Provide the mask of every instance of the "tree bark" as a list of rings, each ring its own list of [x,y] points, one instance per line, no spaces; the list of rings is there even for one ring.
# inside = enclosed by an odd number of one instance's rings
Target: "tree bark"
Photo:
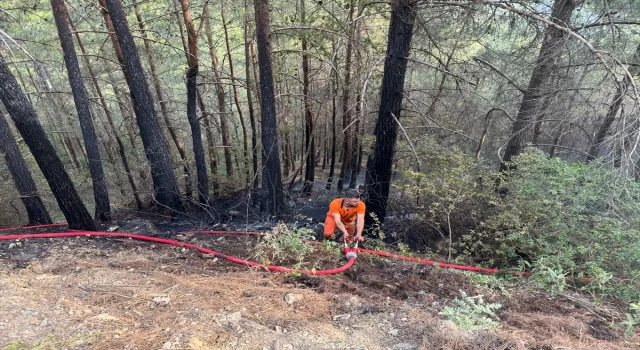
[[[214,42],[212,37],[208,10],[208,6],[205,6],[203,17],[205,21],[205,31],[208,43],[209,51],[211,57],[214,75],[214,83],[218,102],[218,106],[220,125],[222,136],[222,141],[224,148],[225,163],[227,176],[232,177],[234,173],[232,155],[232,151],[230,137],[230,131],[228,119],[228,114],[226,110],[226,93],[222,84],[222,79],[219,62],[215,49]]]
[[[155,194],[159,204],[172,210],[176,213],[183,213],[183,207],[180,199],[178,187],[167,148],[166,148],[159,124],[155,112],[151,96],[135,45],[119,0],[105,0],[123,54],[126,72],[129,76],[128,82],[135,112],[146,155],[150,165]]]
[[[254,205],[256,204],[255,199],[257,198],[256,194],[258,190],[259,183],[258,162],[259,154],[257,136],[257,126],[252,96],[252,84],[250,66],[251,62],[250,49],[252,39],[250,40],[248,32],[249,32],[249,18],[247,0],[245,0],[244,3],[245,14],[244,21],[245,66],[246,90],[251,128],[252,160],[253,171],[252,192],[252,197],[254,200]]]
[[[350,100],[351,73],[352,53],[355,25],[350,22],[352,22],[355,5],[355,1],[351,1],[351,4],[349,16],[349,34],[346,51],[345,66],[345,76],[343,85],[342,106],[342,113],[343,141],[341,167],[337,185],[338,192],[343,191],[346,173],[350,170],[348,167],[352,150],[351,143],[351,129],[352,115],[351,108],[349,104]]]
[[[280,170],[280,164],[274,88],[271,52],[269,8],[268,0],[254,0],[255,14],[260,75],[261,97],[262,131],[263,189],[267,191],[266,202],[271,216],[278,216],[284,209],[284,195],[282,187],[282,176]]]
[[[187,90],[187,115],[191,129],[198,181],[198,192],[199,202],[204,205],[208,205],[209,201],[209,188],[205,157],[202,141],[202,135],[196,109],[198,64],[197,39],[196,31],[191,18],[191,13],[188,0],[181,0],[181,5],[186,28],[187,28],[188,46],[188,53]]]
[[[622,106],[622,103],[631,83],[631,78],[627,75],[625,75],[623,81],[617,84],[616,91],[611,102],[607,113],[603,121],[596,134],[594,141],[590,148],[587,158],[587,162],[594,160],[599,154],[604,143],[609,130]],[[631,63],[628,67],[629,73],[633,79],[640,73],[640,44],[636,50],[632,58]]]
[[[402,105],[405,76],[416,14],[414,7],[418,1],[415,0],[393,0],[391,18],[389,28],[387,50],[384,68],[379,113],[375,131],[376,138],[373,153],[367,162],[367,174],[366,185],[368,198],[367,203],[368,210],[376,215],[382,223],[385,219],[391,179],[393,161],[398,130],[398,125],[395,119],[399,120]],[[367,223],[371,224],[370,216],[367,216]]]
[[[238,89],[237,89],[230,43],[227,26],[225,11],[225,6],[224,2],[221,2],[221,16],[229,64],[229,70],[232,86],[234,102],[237,110],[242,130],[243,142],[243,155],[245,171],[245,185],[249,187],[250,181],[250,177],[248,141],[248,135],[243,113],[240,105]]]
[[[304,115],[305,117],[305,148],[303,154],[304,158],[306,154],[306,167],[305,171],[304,184],[302,192],[306,194],[310,195],[313,189],[313,185],[315,176],[315,152],[314,129],[314,123],[311,108],[310,90],[309,69],[309,56],[307,52],[308,48],[306,34],[302,33],[302,60],[303,82]],[[305,0],[301,0],[301,20],[304,25],[305,22]]]
[[[521,104],[512,129],[511,136],[507,144],[501,169],[506,169],[506,164],[522,151],[527,142],[531,142],[532,134],[532,121],[540,110],[540,103],[548,91],[548,80],[562,51],[563,45],[570,34],[554,26],[548,26],[545,35],[536,64],[531,76],[529,84],[524,92]],[[569,27],[572,12],[583,0],[555,0],[550,20],[561,26]]]
[[[337,144],[336,135],[336,128],[337,110],[336,112],[337,104],[336,102],[337,98],[337,61],[338,45],[334,40],[333,46],[333,50],[332,67],[330,77],[332,88],[332,113],[331,117],[332,119],[331,126],[332,130],[331,135],[332,135],[331,154],[330,167],[329,174],[326,187],[326,190],[330,190],[333,180],[335,173],[336,149]]]
[[[28,225],[51,224],[52,221],[46,208],[38,192],[37,188],[30,171],[13,136],[8,123],[0,111],[0,152],[4,153],[7,165],[26,211],[29,220]]]
[[[69,25],[69,17],[64,0],[50,0],[51,4],[67,70],[69,80],[83,136],[89,168],[92,180],[95,204],[95,218],[100,221],[110,221],[111,217],[109,195],[105,179],[104,170],[102,164],[99,146],[86,92],[83,82],[78,61],[73,42],[73,37]]]
[[[28,101],[8,67],[3,56],[0,54],[0,99],[6,108],[25,142],[29,148],[45,177],[68,224],[70,229],[87,230],[95,230],[95,224],[76,190],[68,173],[64,170],[64,166],[59,158],[40,123],[33,107]]]
[[[185,184],[185,194],[188,198],[192,196],[192,186],[191,173],[186,152],[182,141],[179,137],[176,128],[174,127],[168,112],[167,101],[163,91],[157,71],[155,58],[153,52],[150,41],[148,39],[142,16],[137,2],[135,0],[133,3],[139,28],[142,34],[145,51],[149,65],[152,80],[162,116],[168,131],[179,153],[180,159],[183,164],[183,168]],[[182,36],[182,31],[180,19],[176,9],[177,22],[180,27],[180,32]],[[166,140],[163,135],[163,142],[166,142]],[[172,3],[175,5],[175,1]]]
[[[131,172],[125,149],[117,128],[115,125],[111,112],[108,107],[101,88],[95,74],[80,36],[73,23],[74,22],[69,21],[71,28],[75,34],[78,45],[83,55],[86,67],[90,75],[101,105],[105,113],[112,134],[116,141],[118,148],[118,153],[121,159],[125,171],[138,209],[142,209],[143,205],[140,199],[137,187]],[[132,147],[136,146],[132,141]],[[123,120],[125,117],[123,113]],[[108,154],[112,154],[109,151]]]

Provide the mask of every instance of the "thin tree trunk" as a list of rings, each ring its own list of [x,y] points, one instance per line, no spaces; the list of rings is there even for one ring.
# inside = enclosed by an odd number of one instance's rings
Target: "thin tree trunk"
[[[539,112],[539,106],[540,102],[547,92],[548,80],[555,66],[555,64],[569,35],[568,33],[554,26],[548,25],[537,61],[537,63],[531,75],[531,79],[527,88],[524,92],[521,104],[512,129],[511,136],[507,144],[501,169],[506,169],[506,163],[510,162],[512,158],[519,154],[527,143],[531,141],[531,122]],[[583,0],[555,0],[550,19],[559,26],[570,27],[570,20],[573,11]]]
[[[256,52],[253,41],[252,41],[250,45],[250,49],[252,58],[253,66],[253,74],[256,87],[256,93],[259,105],[261,102],[261,90],[260,83],[259,70],[259,66]],[[254,36],[256,36],[255,34],[254,32]]]
[[[257,198],[256,194],[259,186],[258,160],[259,154],[257,136],[257,127],[253,102],[252,97],[252,84],[250,68],[251,61],[250,50],[251,41],[248,34],[249,18],[247,0],[245,0],[244,5],[245,13],[244,22],[245,66],[246,90],[251,128],[252,158],[253,173],[252,192],[252,198]],[[257,204],[254,200],[254,205]]]
[[[4,57],[0,54],[0,99],[9,113],[14,123],[38,164],[48,183],[53,194],[71,229],[86,230],[95,230],[95,224],[75,188],[70,178],[41,125],[33,107],[28,101],[6,64]]]
[[[360,122],[362,117],[361,104],[361,97],[360,93],[356,96],[355,119],[355,129],[353,137],[352,148],[351,156],[349,161],[351,170],[349,189],[355,189],[357,184],[357,179],[359,170],[358,165],[360,142],[359,136],[360,132]]]
[[[315,142],[313,137],[314,129],[314,123],[311,108],[310,91],[309,68],[309,56],[307,52],[308,48],[307,39],[305,34],[302,34],[302,48],[303,92],[304,105],[305,127],[305,150],[302,154],[306,154],[306,166],[304,184],[302,192],[310,195],[313,189],[313,185],[315,176]],[[305,0],[301,0],[301,20],[304,25],[305,22]]]
[[[64,0],[51,0],[51,4],[60,41],[64,56],[65,63],[72,92],[80,123],[87,155],[88,165],[92,180],[95,204],[95,218],[100,221],[110,221],[111,217],[109,195],[107,188],[100,152],[99,146],[86,92],[83,82],[78,61],[73,42],[73,36],[69,27],[69,17]]]
[[[183,209],[179,193],[178,186],[171,162],[154,108],[153,103],[144,72],[142,68],[136,47],[119,0],[105,0],[123,55],[125,66],[125,75],[129,77],[128,82],[135,112],[146,155],[150,165],[155,194],[159,204],[170,209],[175,213],[182,213]]]
[[[352,120],[351,108],[349,104],[350,100],[351,73],[352,53],[354,35],[354,29],[355,25],[350,22],[352,22],[355,6],[355,2],[351,1],[349,16],[349,34],[346,51],[345,66],[345,75],[343,87],[342,104],[342,126],[343,142],[340,173],[337,184],[337,188],[338,192],[343,191],[345,178],[348,168],[350,158],[351,146],[351,137],[350,133],[352,129],[350,125]]]
[[[337,110],[336,112],[337,104],[336,102],[337,98],[337,61],[338,47],[337,42],[334,41],[333,46],[333,53],[331,74],[332,96],[332,123],[331,121],[332,133],[331,131],[332,139],[331,152],[330,169],[326,187],[326,190],[330,190],[333,180],[335,172],[336,150],[336,128]]]
[[[28,216],[28,225],[48,224],[52,223],[50,216],[39,194],[35,183],[32,177],[29,169],[12,134],[10,127],[4,116],[0,111],[0,152],[4,152],[5,160]]]
[[[592,145],[589,150],[589,154],[586,160],[589,162],[595,159],[599,154],[603,146],[609,130],[622,106],[622,103],[631,83],[631,78],[627,75],[625,75],[623,80],[617,86],[616,91],[610,104],[606,115],[596,134]],[[636,77],[640,72],[640,44],[632,57],[631,64],[627,67],[631,77]]]
[[[382,87],[378,119],[375,130],[376,141],[374,146],[374,150],[367,163],[367,203],[368,211],[374,214],[381,222],[385,219],[390,187],[395,146],[398,130],[396,119],[399,120],[402,105],[405,76],[416,14],[415,7],[417,0],[394,0],[392,7],[391,19],[389,27],[387,50],[382,81]],[[372,224],[371,217],[367,216],[368,225]]]
[[[197,37],[195,29],[191,17],[191,13],[188,0],[181,0],[182,10],[188,37],[188,60],[187,83],[187,115],[191,129],[198,181],[198,186],[199,202],[204,205],[208,205],[209,201],[209,188],[205,157],[202,141],[202,135],[196,109],[198,64]]]
[[[106,69],[108,76],[109,80],[110,80],[116,101],[126,127],[129,140],[132,150],[136,150],[136,141],[137,133],[135,127],[135,121],[131,113],[129,100],[124,96],[122,92],[115,82],[115,78],[113,75],[112,69],[108,68]]]
[[[250,181],[249,154],[248,145],[248,134],[242,110],[239,100],[239,94],[237,90],[236,81],[234,70],[231,48],[227,27],[224,1],[221,1],[221,15],[228,58],[229,66],[229,70],[232,86],[234,100],[237,110],[242,130],[243,142],[243,155],[245,171],[245,185],[249,187]]]
[[[121,139],[117,127],[116,127],[110,110],[109,110],[101,88],[96,77],[84,46],[79,33],[75,28],[73,22],[69,21],[71,28],[75,34],[78,45],[83,55],[87,69],[91,77],[95,89],[106,116],[112,134],[115,139],[118,146],[118,152],[122,162],[125,171],[138,209],[142,209],[143,205],[140,199],[137,187],[133,178],[122,140]],[[132,137],[132,147],[135,147],[135,145]],[[108,152],[109,156],[112,152]]]
[[[215,148],[215,142],[211,130],[211,126],[209,118],[211,116],[207,113],[202,95],[198,89],[198,103],[200,107],[202,114],[202,118],[205,128],[207,139],[207,144],[209,160],[210,170],[212,176],[213,182],[213,190],[215,195],[219,188],[217,180],[217,174],[218,170],[217,165],[217,156]]]
[[[155,58],[150,40],[148,39],[144,23],[138,3],[134,0],[133,3],[137,21],[143,40],[146,55],[149,65],[152,80],[162,116],[168,131],[178,151],[183,167],[185,186],[185,194],[188,198],[192,197],[192,186],[191,173],[186,152],[182,141],[179,137],[177,128],[174,127],[168,112],[167,104],[167,100],[164,94],[157,71]],[[176,11],[177,22],[180,28],[181,36],[182,34],[182,28],[177,8]],[[163,142],[166,142],[166,140],[163,135]],[[175,8],[175,0],[173,3]],[[185,48],[185,53],[188,51]]]
[[[209,20],[208,6],[205,6],[203,17],[205,21],[205,31],[208,43],[209,51],[211,57],[214,75],[214,83],[217,97],[221,132],[222,134],[222,141],[224,148],[225,163],[227,176],[232,177],[234,173],[232,155],[232,151],[230,137],[230,131],[228,119],[228,114],[226,110],[226,93],[222,84],[222,79],[219,62],[216,53]]]
[[[282,176],[280,170],[280,164],[274,88],[271,52],[269,8],[268,0],[254,0],[260,75],[262,127],[263,189],[267,190],[266,203],[271,216],[278,216],[284,209],[284,195],[282,187]]]

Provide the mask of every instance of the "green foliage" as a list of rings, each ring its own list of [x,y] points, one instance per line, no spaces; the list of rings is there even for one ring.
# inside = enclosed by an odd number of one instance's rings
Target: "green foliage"
[[[513,161],[506,172],[500,174],[479,166],[471,158],[454,151],[428,152],[429,170],[421,173],[407,172],[409,180],[397,186],[405,191],[406,204],[417,206],[418,215],[413,219],[423,222],[423,235],[431,240],[444,242],[447,246],[437,245],[441,253],[449,251],[480,261],[489,266],[504,267],[520,266],[521,270],[534,271],[533,279],[553,293],[561,292],[568,287],[584,289],[599,298],[613,294],[628,300],[635,300],[640,294],[640,239],[640,185],[616,171],[598,164],[570,163],[556,158],[550,159],[538,150],[527,150]],[[497,185],[506,196],[502,199],[497,193]],[[584,281],[582,277],[589,277],[589,282]]]
[[[460,290],[461,299],[456,298],[454,301],[457,306],[446,306],[439,314],[443,315],[453,322],[460,328],[471,331],[475,331],[499,327],[499,317],[493,312],[503,306],[498,303],[485,303],[483,295],[479,295],[471,297],[467,295],[464,291]]]
[[[307,228],[292,229],[283,222],[279,222],[271,231],[262,236],[254,248],[254,254],[259,260],[265,264],[270,264],[273,262],[287,262],[294,261],[298,267],[302,267],[302,264],[307,254],[314,250],[314,245],[302,242],[302,238],[313,237],[313,232]]]
[[[620,323],[621,326],[625,326],[626,328],[624,335],[628,337],[636,330],[636,326],[640,325],[640,304],[636,303],[631,303],[629,308],[629,312],[625,313],[626,320]]]
[[[637,233],[640,228],[640,186],[632,180],[598,164],[569,163],[556,158],[550,160],[540,151],[527,151],[515,159],[501,186],[508,191],[500,212],[486,219],[480,227],[484,237],[492,237],[485,243],[496,247],[501,256],[494,257],[505,262],[516,256],[525,257],[531,260],[535,278],[552,291],[562,291],[569,282],[576,284],[581,277],[588,276],[592,279],[584,288],[603,296],[613,294],[629,299],[634,298],[638,292],[637,278],[640,274],[640,244]]]

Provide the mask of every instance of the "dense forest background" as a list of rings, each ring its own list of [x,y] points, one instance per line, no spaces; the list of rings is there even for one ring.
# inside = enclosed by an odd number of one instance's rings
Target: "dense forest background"
[[[7,0],[0,7],[0,100],[0,140],[8,162],[0,164],[0,221],[4,226],[64,219],[81,228],[93,228],[91,217],[107,221],[115,207],[138,210],[158,205],[172,215],[193,208],[207,209],[218,197],[241,194],[257,210],[277,215],[285,211],[293,189],[307,193],[326,189],[335,193],[364,184],[369,208],[379,222],[402,218],[405,225],[390,232],[411,242],[440,240],[441,244],[430,248],[454,256],[464,254],[489,265],[502,264],[543,271],[549,284],[562,286],[570,275],[594,275],[599,291],[634,296],[640,271],[639,220],[640,137],[637,80],[640,69],[640,5],[633,1],[481,1],[291,1],[181,0],[147,1]]]

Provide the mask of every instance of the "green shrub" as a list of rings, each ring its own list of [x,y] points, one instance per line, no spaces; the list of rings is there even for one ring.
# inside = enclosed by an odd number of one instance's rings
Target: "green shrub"
[[[457,306],[446,306],[439,314],[443,315],[453,322],[459,327],[466,330],[474,331],[499,327],[498,316],[493,312],[503,306],[498,303],[485,303],[482,295],[472,296],[468,296],[464,291],[460,290],[461,299],[456,298],[454,301]]]
[[[403,201],[414,206],[417,213],[413,219],[420,222],[425,236],[445,242],[439,252],[465,256],[489,266],[502,267],[519,266],[535,272],[534,279],[553,292],[560,292],[569,286],[586,290],[598,296],[615,295],[628,300],[636,300],[640,295],[640,191],[640,185],[616,170],[598,163],[570,163],[557,158],[550,159],[538,150],[528,149],[516,158],[502,174],[480,167],[470,158],[452,151],[435,153],[428,157],[430,166],[428,171],[420,173],[408,173],[404,183],[398,185],[405,193]],[[497,186],[507,195],[502,198],[498,195]],[[587,284],[580,277],[591,278]]]

